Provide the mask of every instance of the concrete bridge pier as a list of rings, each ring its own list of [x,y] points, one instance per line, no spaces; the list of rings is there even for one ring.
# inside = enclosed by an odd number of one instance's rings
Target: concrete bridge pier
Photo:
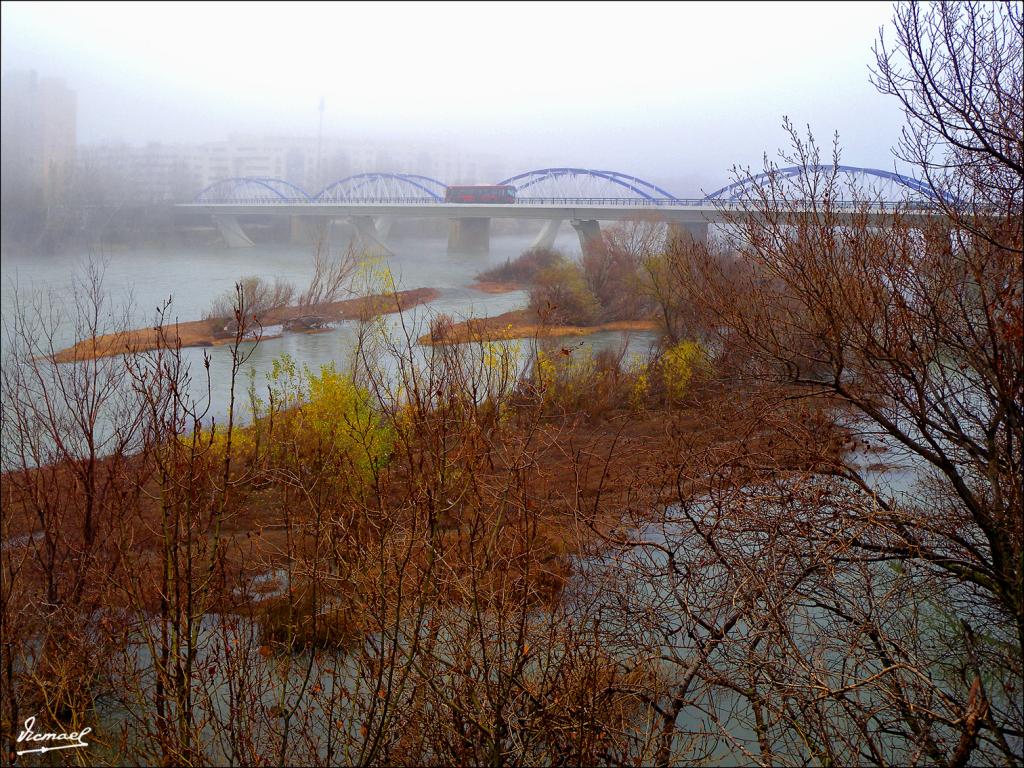
[[[373,216],[354,216],[349,219],[355,230],[363,250],[369,254],[390,256],[394,253],[385,243],[378,229],[377,224]]]
[[[375,223],[376,230],[381,240],[386,242],[390,235],[391,230],[395,220],[395,216],[380,216],[376,218]]]
[[[291,225],[290,242],[294,244],[308,245],[318,243],[327,244],[329,237],[331,219],[317,216],[292,216],[290,220]]]
[[[229,248],[249,247],[253,247],[254,243],[246,234],[242,229],[236,216],[220,214],[212,216],[214,222]]]
[[[540,232],[531,245],[531,249],[543,248],[544,249],[549,249],[553,248],[556,237],[563,220],[557,219],[547,221]]]
[[[599,222],[595,220],[587,220],[571,219],[570,223],[577,233],[580,242],[581,252],[585,254],[589,249],[602,242],[602,237]]]
[[[669,222],[667,236],[666,240],[668,245],[690,241],[704,244],[708,244],[708,223],[701,222],[693,223]]]
[[[472,255],[489,253],[490,218],[460,218],[451,220],[449,232],[448,250],[449,254],[461,254]]]

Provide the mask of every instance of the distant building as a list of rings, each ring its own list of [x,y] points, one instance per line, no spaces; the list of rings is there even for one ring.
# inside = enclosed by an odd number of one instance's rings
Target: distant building
[[[78,189],[94,203],[126,202],[139,203],[162,203],[187,201],[204,188],[223,179],[242,177],[268,177],[286,180],[313,195],[333,182],[355,174],[378,172],[420,173],[447,183],[494,183],[514,171],[495,157],[460,153],[444,147],[397,142],[306,137],[236,135],[224,140],[199,144],[167,144],[151,143],[140,147],[117,143],[86,145],[79,148],[78,169]]]
[[[224,178],[248,176],[265,176],[284,179],[314,194],[333,182],[352,175],[376,172],[399,172],[423,174],[447,183],[491,183],[499,180],[509,168],[496,157],[456,152],[447,147],[406,142],[363,140],[343,140],[326,136],[320,142],[314,137],[264,137],[233,135],[225,141],[201,145],[206,154],[205,185]]]
[[[85,145],[79,147],[76,177],[78,190],[83,203],[103,204],[120,203],[147,204],[171,203],[189,199],[200,188],[204,180],[205,154],[193,145],[166,144],[151,142],[140,147],[134,147],[121,142]]]
[[[357,174],[375,172],[419,173],[450,184],[494,183],[518,170],[495,156],[469,154],[441,145],[409,142],[307,137],[232,135],[225,140],[196,144],[168,144],[153,142],[137,147],[119,141],[76,146],[76,94],[60,79],[39,77],[35,71],[9,71],[2,76],[2,141],[2,203],[6,219],[24,215],[45,217],[46,209],[61,205],[155,204],[187,201],[211,183],[233,177],[270,177],[284,179],[314,195],[332,182]]]
[[[68,191],[74,165],[76,142],[76,94],[60,79],[40,78],[35,71],[11,71],[4,74],[0,86],[0,152],[2,156],[2,205],[53,206],[63,202]]]

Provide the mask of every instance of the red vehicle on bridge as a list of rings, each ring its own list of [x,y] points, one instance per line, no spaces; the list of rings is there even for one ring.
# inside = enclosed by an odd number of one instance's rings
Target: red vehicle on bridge
[[[460,185],[446,187],[445,202],[460,203],[486,203],[495,204],[515,202],[516,187],[512,185]]]

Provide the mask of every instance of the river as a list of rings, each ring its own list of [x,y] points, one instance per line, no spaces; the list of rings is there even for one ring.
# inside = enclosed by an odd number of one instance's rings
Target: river
[[[303,290],[312,275],[313,247],[309,245],[279,243],[232,250],[223,245],[120,248],[91,253],[105,264],[103,285],[112,307],[130,307],[134,327],[152,324],[157,306],[172,298],[171,317],[183,321],[200,319],[217,297],[232,289],[236,279],[253,274],[269,281],[281,276]],[[470,316],[492,316],[527,305],[526,291],[491,295],[471,288],[478,273],[518,255],[531,246],[531,235],[494,235],[489,255],[449,255],[446,239],[437,237],[410,237],[389,243],[394,252],[379,263],[389,268],[399,289],[438,288],[440,297],[415,315],[421,324],[433,313],[446,313],[458,320]],[[48,306],[57,308],[61,326],[56,338],[64,346],[73,342],[72,316],[67,310],[73,278],[82,274],[91,252],[85,245],[52,255],[7,249],[0,258],[3,275],[0,302],[5,325],[17,310],[17,302],[38,294]],[[261,341],[246,366],[254,370],[259,383],[275,358],[285,353],[314,370],[327,362],[345,363],[354,338],[354,323],[342,323],[329,332],[313,334],[293,333]],[[211,418],[224,417],[229,390],[230,354],[226,346],[187,349],[184,353],[194,372],[200,371],[204,353],[211,357]],[[646,351],[656,336],[652,332],[602,332],[583,338],[585,345],[598,348],[627,342],[629,354]],[[554,246],[569,256],[579,256],[579,244],[574,232],[566,226]],[[332,244],[334,249],[344,249],[345,241]]]

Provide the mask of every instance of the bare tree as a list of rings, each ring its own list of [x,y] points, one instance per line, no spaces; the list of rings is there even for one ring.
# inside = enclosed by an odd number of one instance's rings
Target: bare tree
[[[1011,228],[1024,203],[1024,76],[1020,62],[1024,57],[1024,12],[1019,1],[998,0],[990,2],[901,3],[895,13],[896,40],[889,43],[880,29],[871,81],[883,93],[898,98],[908,118],[896,155],[920,171],[953,225],[1021,255],[1020,241]]]
[[[332,255],[329,245],[322,239],[318,239],[315,244],[314,257],[314,274],[307,289],[298,298],[298,305],[302,307],[310,307],[337,301],[350,289],[352,281],[361,260],[361,255],[355,246],[355,242],[351,241],[344,252],[339,255]]]
[[[271,283],[258,276],[247,276],[239,280],[246,310],[246,321],[251,324],[263,318],[268,312],[288,306],[291,302],[295,293],[294,285],[285,279],[278,277]],[[236,287],[216,298],[207,314],[207,318],[233,318],[238,297]]]
[[[717,646],[733,637],[739,665],[710,679],[699,665],[692,674],[747,699],[753,730],[762,737],[761,758],[773,763],[797,748],[771,743],[792,725],[806,736],[815,732],[811,756],[882,763],[923,761],[952,765],[1020,760],[1024,717],[1018,700],[1024,672],[1024,351],[1021,294],[1022,270],[1020,9],[1012,4],[909,4],[896,9],[897,48],[880,46],[878,84],[904,100],[909,123],[900,149],[924,174],[936,198],[932,207],[903,206],[882,220],[875,200],[864,196],[854,208],[836,203],[849,197],[839,171],[838,142],[828,167],[811,135],[804,139],[786,122],[794,150],[782,158],[804,172],[787,182],[767,163],[765,184],[739,173],[753,194],[733,221],[738,258],[722,257],[694,244],[674,254],[683,302],[697,305],[723,381],[770,407],[752,411],[738,431],[755,436],[798,401],[847,436],[819,450],[820,435],[808,431],[800,442],[801,490],[829,489],[778,519],[774,510],[800,494],[790,483],[751,506],[747,489],[722,508],[739,517],[744,537],[756,530],[813,570],[748,573],[741,589],[754,599],[731,627],[716,627]],[[750,553],[756,542],[733,538],[732,527],[701,510],[676,521],[706,544],[725,575],[746,570],[730,551]],[[850,649],[845,673],[828,681],[815,660],[843,652],[829,637],[843,637]],[[885,491],[886,464],[904,463],[908,476],[898,495]],[[729,461],[761,472],[778,461],[747,449]],[[815,710],[821,694],[844,705],[843,721]],[[795,637],[796,599],[823,613],[801,617],[802,635]],[[878,717],[887,722],[888,741],[870,735]],[[752,636],[750,624],[775,627],[774,634]],[[801,692],[787,687],[804,673],[812,675]],[[766,684],[737,681],[757,668]],[[786,659],[772,675],[770,659]],[[880,615],[882,594],[891,604]],[[681,704],[698,702],[687,692]]]

